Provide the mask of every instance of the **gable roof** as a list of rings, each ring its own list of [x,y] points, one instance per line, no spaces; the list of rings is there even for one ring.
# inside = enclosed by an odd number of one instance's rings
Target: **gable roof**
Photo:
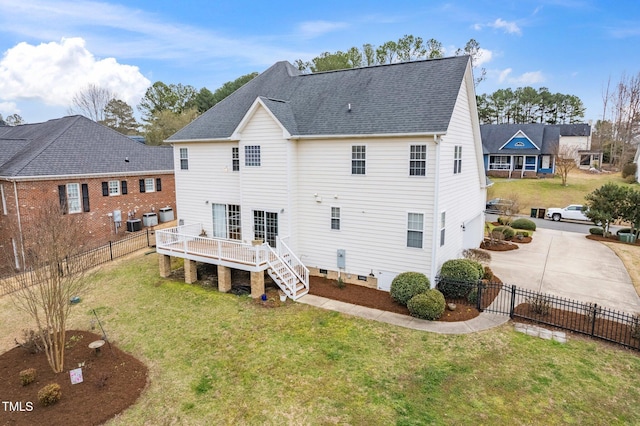
[[[453,110],[469,61],[469,56],[456,57],[399,63],[310,74],[303,74],[287,61],[278,62],[169,138],[167,142],[186,140],[229,139],[245,115],[258,97],[292,136],[316,136],[424,133],[442,133],[447,130]]]
[[[10,178],[81,175],[140,173],[148,172],[173,171],[173,157],[172,150],[165,147],[152,147],[141,144],[111,129],[82,116],[69,116],[40,123],[28,124],[11,127],[0,127],[0,176]]]

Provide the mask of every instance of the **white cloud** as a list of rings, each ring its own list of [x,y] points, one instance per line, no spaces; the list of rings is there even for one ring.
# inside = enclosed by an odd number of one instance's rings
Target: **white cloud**
[[[528,72],[524,73],[519,76],[511,76],[512,72],[512,68],[507,68],[499,72],[498,77],[498,82],[501,83],[508,83],[508,84],[525,86],[543,83],[546,79],[541,71],[536,71]]]
[[[490,50],[482,48],[479,48],[474,65],[475,67],[479,67],[489,62],[493,59],[493,52]]]
[[[0,114],[4,117],[17,113],[18,113],[19,115],[20,111],[18,108],[16,103],[12,102],[0,102]]]
[[[494,21],[494,22],[486,25],[495,29],[500,29],[504,30],[507,34],[516,34],[521,35],[521,30],[515,22],[509,22],[499,18]]]
[[[9,101],[24,99],[39,99],[49,105],[69,106],[74,95],[88,85],[92,84],[110,89],[121,99],[132,105],[137,104],[151,82],[140,73],[138,67],[120,64],[113,58],[97,59],[85,47],[85,41],[81,38],[66,38],[59,42],[43,43],[36,46],[23,42],[6,51],[0,61],[0,100]]]
[[[332,22],[319,20],[317,21],[309,21],[299,24],[298,29],[302,36],[306,38],[313,38],[331,32],[345,28],[349,25],[343,22]]]

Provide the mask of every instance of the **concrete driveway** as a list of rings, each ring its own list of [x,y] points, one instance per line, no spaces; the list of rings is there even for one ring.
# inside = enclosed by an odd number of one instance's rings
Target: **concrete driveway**
[[[519,249],[506,252],[491,252],[492,260],[490,266],[494,272],[504,283],[583,302],[590,302],[628,313],[640,312],[640,299],[622,262],[611,249],[599,242],[586,239],[585,234],[538,228],[530,244],[519,244]]]

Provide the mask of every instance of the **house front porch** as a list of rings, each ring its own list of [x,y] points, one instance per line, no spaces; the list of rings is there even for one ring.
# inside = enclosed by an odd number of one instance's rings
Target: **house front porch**
[[[277,240],[277,249],[261,241],[255,241],[250,244],[235,240],[208,237],[204,232],[201,224],[192,224],[156,231],[156,250],[159,256],[160,275],[167,278],[170,274],[170,257],[184,258],[185,282],[192,283],[197,280],[196,269],[196,262],[200,262],[217,265],[218,271],[218,291],[227,292],[231,289],[231,269],[239,269],[251,272],[251,296],[255,298],[262,296],[265,290],[264,281],[264,271],[266,271],[286,295],[295,300],[308,292],[309,284],[309,271],[281,239]]]

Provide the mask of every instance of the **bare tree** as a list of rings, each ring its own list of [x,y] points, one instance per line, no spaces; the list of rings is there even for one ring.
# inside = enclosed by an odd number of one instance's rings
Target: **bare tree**
[[[53,201],[45,204],[33,218],[37,226],[31,226],[25,229],[21,239],[24,245],[24,271],[14,277],[16,289],[11,295],[11,299],[17,308],[27,313],[35,323],[44,347],[49,365],[56,374],[64,371],[64,356],[67,320],[71,309],[70,300],[81,293],[87,284],[84,265],[80,263],[78,255],[82,247],[83,236],[77,215],[64,214],[65,209]]]
[[[572,145],[558,145],[554,150],[554,158],[556,171],[561,177],[563,186],[567,186],[567,181],[569,172],[578,168],[578,150],[576,146]]]
[[[75,94],[72,100],[73,106],[69,108],[68,114],[72,114],[77,113],[97,122],[103,121],[105,117],[105,109],[110,101],[117,97],[110,89],[91,84]]]

